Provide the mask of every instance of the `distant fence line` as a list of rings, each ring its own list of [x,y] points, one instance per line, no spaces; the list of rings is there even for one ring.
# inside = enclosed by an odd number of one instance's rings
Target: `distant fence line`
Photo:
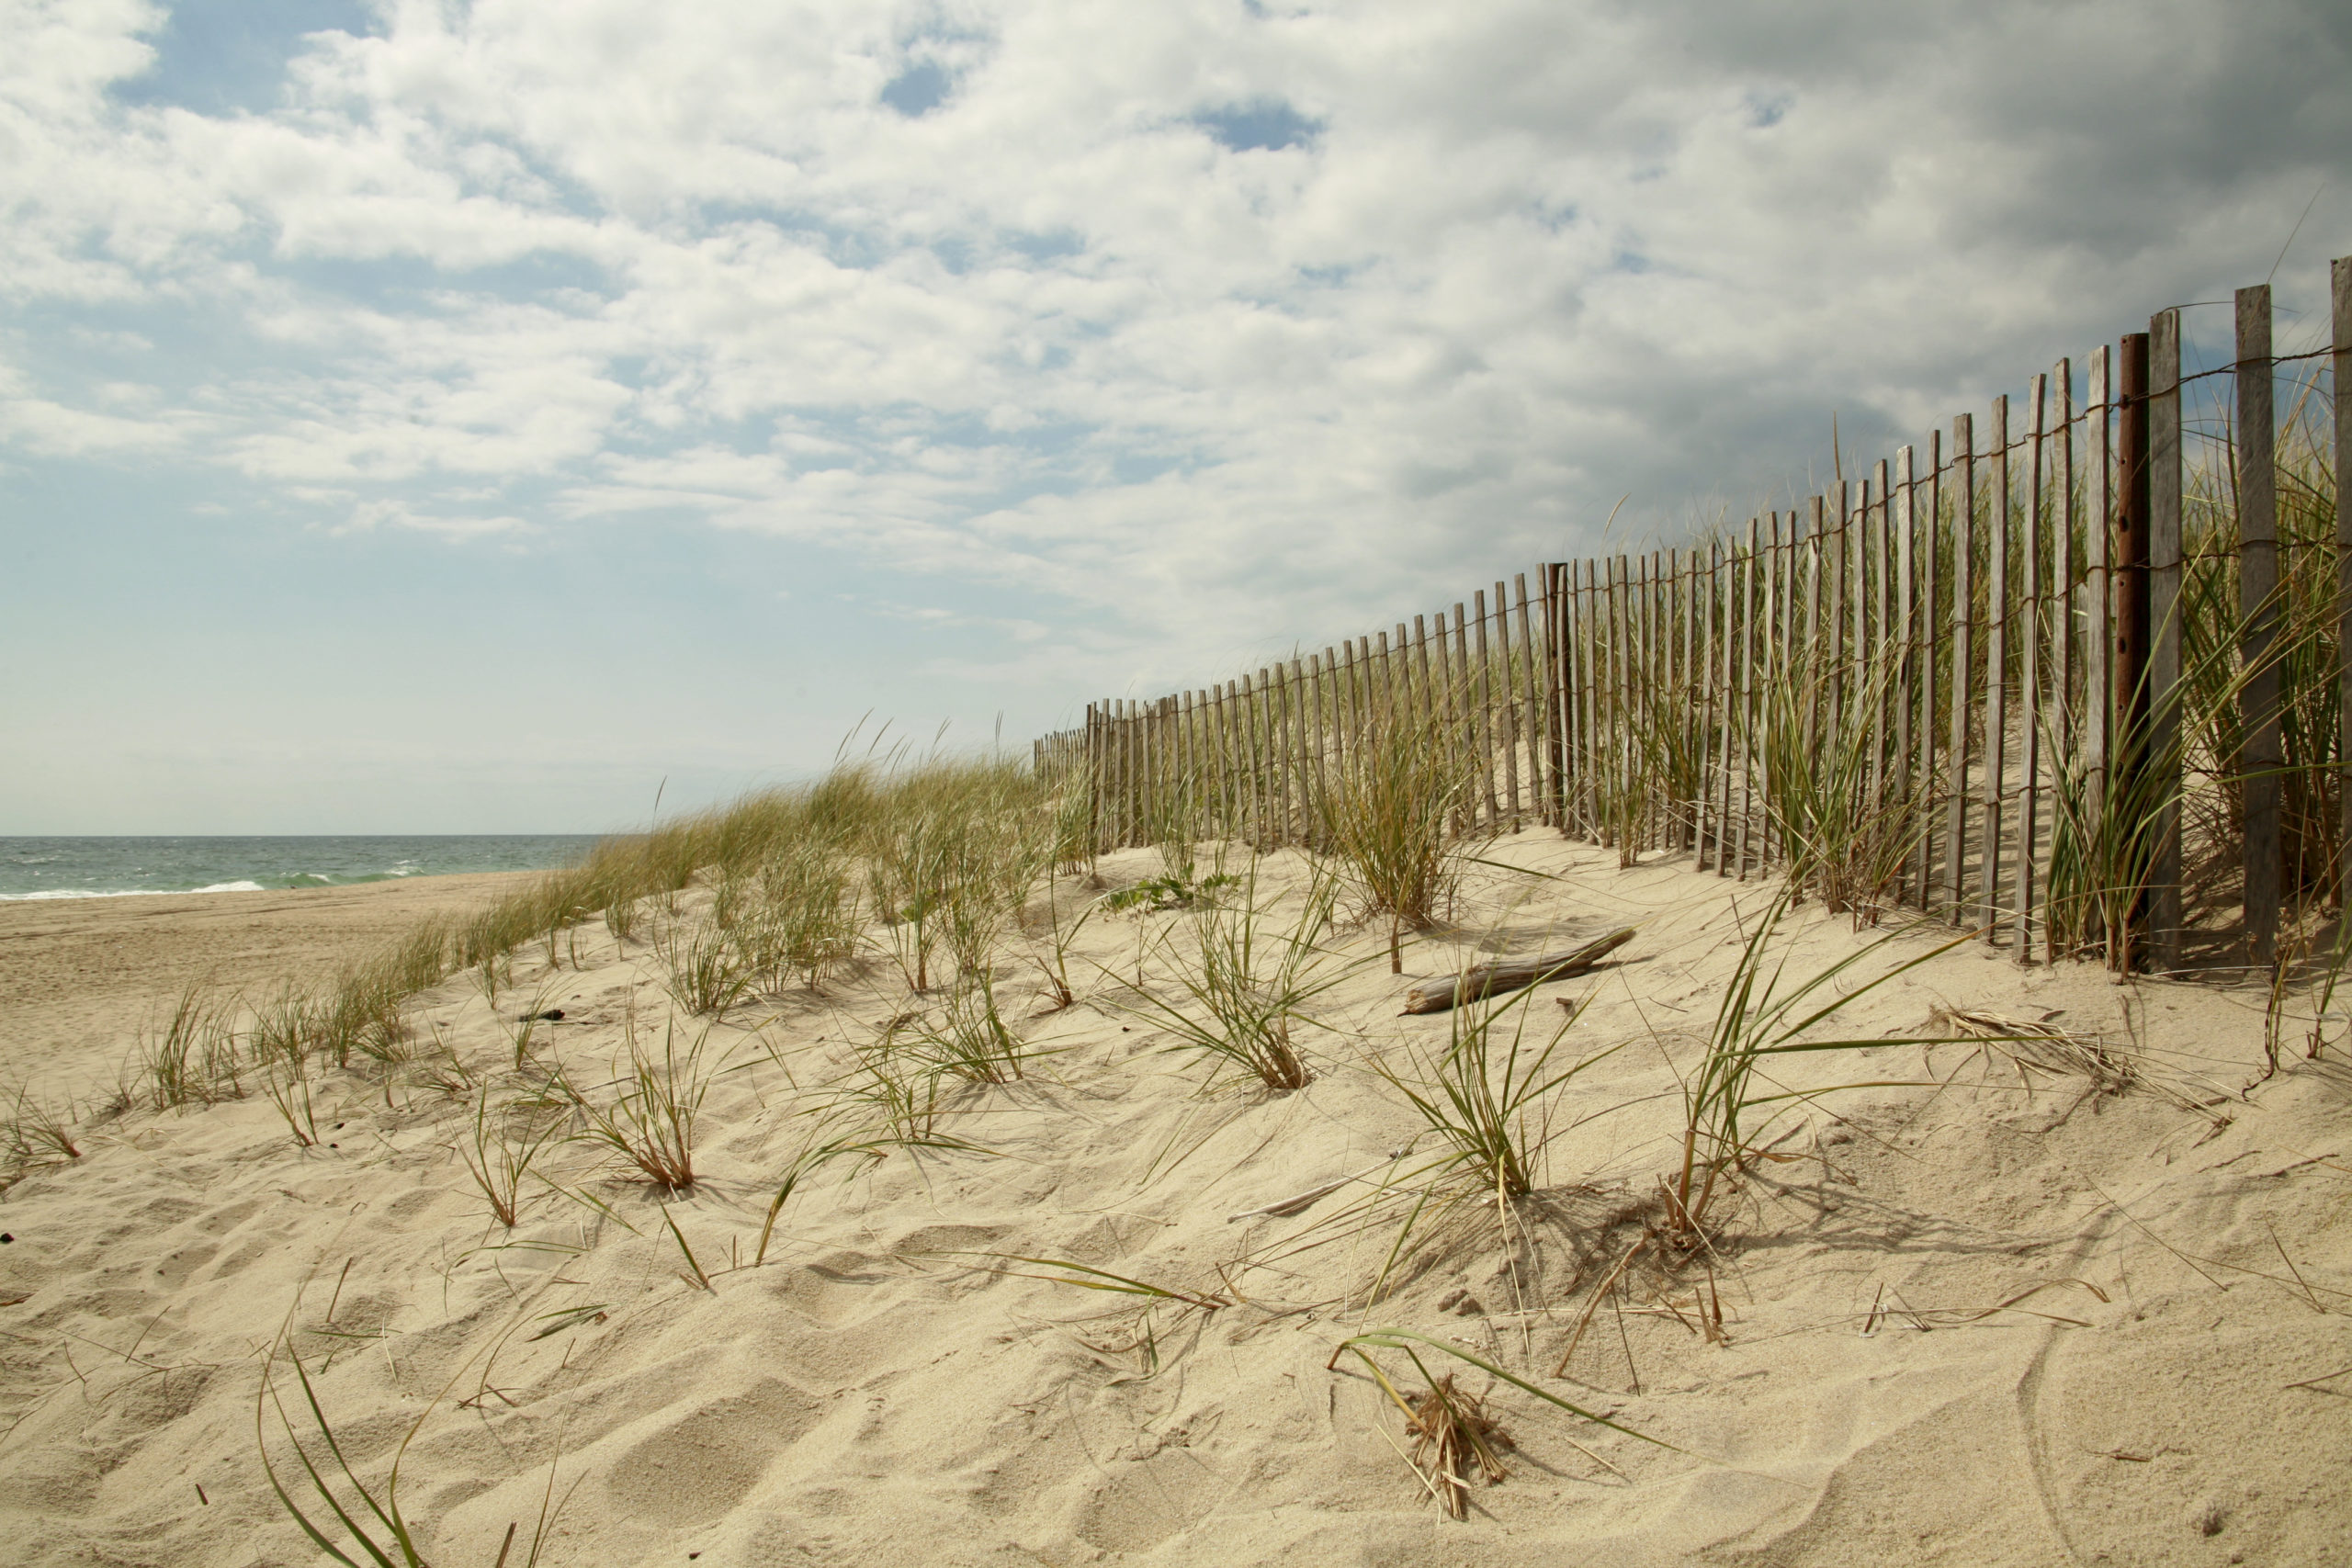
[[[1463,835],[1547,825],[1635,856],[1663,849],[1722,875],[1784,874],[1858,914],[1898,904],[1984,931],[2022,961],[2100,951],[2115,966],[2181,967],[2185,939],[2233,882],[2252,960],[2273,961],[2283,911],[2297,898],[2340,897],[2352,859],[2352,523],[2338,502],[2352,437],[2352,256],[2332,264],[2332,345],[2305,355],[2274,355],[2268,286],[2237,290],[2233,362],[2184,378],[2179,309],[2087,356],[2080,404],[2071,361],[1993,400],[1983,431],[1970,413],[1808,501],[1693,547],[1544,565],[1435,613],[1199,690],[1090,704],[1084,724],[1034,743],[1040,773],[1091,791],[1098,849],[1220,835],[1271,846],[1320,843],[1324,807],[1382,736],[1408,724],[1464,760],[1451,825]],[[2294,379],[2283,422],[2274,396],[2283,370]]]

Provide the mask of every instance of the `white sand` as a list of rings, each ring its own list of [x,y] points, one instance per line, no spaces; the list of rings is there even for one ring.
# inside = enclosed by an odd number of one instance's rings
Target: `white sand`
[[[561,1507],[543,1562],[1283,1564],[2352,1562],[2352,1378],[2290,1387],[2352,1365],[2352,1156],[2342,1050],[2305,1062],[2297,1026],[2284,1071],[2262,1086],[2260,994],[2017,966],[1978,945],[1947,953],[1856,1003],[1826,1033],[1919,1036],[1939,1002],[2045,1017],[2125,1050],[2150,1082],[2113,1095],[2075,1076],[2019,1082],[1951,1045],[1781,1058],[1792,1086],[1950,1077],[1947,1087],[1852,1089],[1813,1102],[1728,1207],[1711,1268],[1727,1343],[1700,1333],[1710,1264],[1632,1269],[1559,1380],[1549,1376],[1596,1284],[1630,1246],[1679,1141],[1675,1067],[1693,1059],[1764,891],[1662,866],[1619,872],[1606,855],[1531,832],[1493,852],[1553,879],[1477,871],[1463,921],[1527,945],[1644,921],[1620,967],[1539,992],[1530,1016],[1556,1021],[1554,997],[1593,998],[1572,1039],[1624,1048],[1564,1089],[1546,1180],[1516,1246],[1474,1204],[1423,1232],[1373,1302],[1398,1207],[1362,1182],[1290,1218],[1227,1219],[1378,1163],[1418,1125],[1366,1062],[1447,1038],[1449,1019],[1396,1017],[1403,987],[1457,962],[1448,942],[1419,943],[1394,979],[1372,929],[1342,944],[1363,965],[1325,998],[1312,1086],[1290,1096],[1202,1091],[1208,1069],[1137,1020],[1082,1003],[1022,1026],[1050,1056],[1022,1085],[967,1090],[941,1128],[993,1153],[895,1155],[852,1181],[821,1172],[787,1206],[764,1268],[748,1267],[768,1201],[821,1087],[907,998],[886,957],[853,983],[760,1001],[710,1028],[706,1052],[725,1061],[697,1122],[702,1182],[668,1210],[714,1281],[695,1287],[652,1196],[565,1147],[548,1172],[611,1211],[542,1190],[513,1234],[496,1228],[455,1154],[461,1108],[435,1090],[339,1076],[319,1106],[332,1147],[300,1150],[264,1099],[86,1128],[79,1163],[24,1180],[1,1201],[0,1540],[11,1563],[288,1564],[318,1560],[262,1480],[254,1424],[260,1364],[288,1314],[348,1457],[375,1480],[409,1428],[400,1497],[439,1568],[492,1562],[510,1521],[527,1542],[552,1463]],[[1325,1370],[1337,1343],[1364,1325],[1438,1335],[1685,1452],[1589,1427],[1505,1384],[1490,1399],[1519,1450],[1458,1525],[1430,1506],[1397,1454],[1401,1419],[1357,1364]],[[538,1039],[585,1083],[608,1077],[628,1007],[658,1041],[669,1002],[652,953],[585,927],[580,971],[521,958],[505,1020],[537,994],[568,1015]],[[1002,1273],[1006,1256],[1066,1258],[1235,1303],[1152,1314],[1157,1368],[1135,1349],[1138,1301]],[[485,1071],[513,1056],[503,1023],[463,976],[420,999],[415,1016]],[[1132,976],[1139,942],[1183,914],[1095,919],[1081,944],[1088,961]],[[1808,973],[1874,939],[1810,909],[1790,971]],[[1035,971],[1008,947],[1002,995],[1027,1016]],[[80,1047],[111,1066],[125,1041],[93,1023]],[[1114,882],[1157,871],[1142,852],[1105,861]]]

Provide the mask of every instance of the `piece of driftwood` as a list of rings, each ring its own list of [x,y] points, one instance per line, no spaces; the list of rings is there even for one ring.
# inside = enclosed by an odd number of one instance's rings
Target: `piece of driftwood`
[[[1623,928],[1577,950],[1475,966],[1463,975],[1422,983],[1408,992],[1403,1013],[1423,1014],[1447,1010],[1462,1003],[1582,973],[1634,937],[1634,928]]]

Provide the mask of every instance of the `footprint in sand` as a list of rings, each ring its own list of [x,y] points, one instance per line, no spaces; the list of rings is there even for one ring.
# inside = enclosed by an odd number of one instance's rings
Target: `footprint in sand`
[[[772,1378],[762,1382],[741,1394],[708,1403],[634,1445],[616,1465],[607,1487],[614,1503],[627,1516],[676,1528],[703,1523],[723,1517],[747,1495],[778,1453],[795,1442],[815,1424],[823,1408],[818,1398]]]

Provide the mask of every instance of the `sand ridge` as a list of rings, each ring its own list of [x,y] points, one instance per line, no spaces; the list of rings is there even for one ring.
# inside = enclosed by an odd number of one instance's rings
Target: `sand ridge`
[[[411,1425],[401,1496],[435,1563],[492,1562],[510,1522],[527,1537],[551,1472],[563,1505],[543,1562],[1393,1563],[2326,1563],[2352,1559],[2340,1468],[2352,1431],[2352,1282],[2344,1056],[2334,1051],[2261,1083],[2261,994],[2018,966],[1979,943],[1945,953],[1853,1004],[1838,1032],[1919,1037],[1952,1005],[2056,1021],[2129,1052],[2148,1082],[2119,1093],[1951,1044],[1783,1058],[1790,1090],[1885,1080],[1798,1105],[1699,1266],[1661,1272],[1638,1260],[1576,1337],[1596,1287],[1636,1240],[1679,1135],[1679,1087],[1767,891],[1526,834],[1502,841],[1470,880],[1456,942],[1419,942],[1391,977],[1377,929],[1350,932],[1306,1045],[1317,1079],[1292,1095],[1207,1087],[1208,1068],[1113,998],[1182,911],[1094,919],[1080,938],[1080,1004],[1043,1013],[1028,940],[1009,942],[999,967],[1007,1005],[1037,1056],[1020,1083],[961,1089],[939,1126],[975,1146],[825,1167],[784,1208],[763,1267],[748,1267],[776,1182],[862,1043],[914,1004],[885,956],[851,979],[674,1024],[718,1065],[697,1123],[697,1186],[668,1203],[566,1145],[511,1234],[494,1224],[457,1156],[467,1108],[434,1088],[342,1074],[317,1100],[322,1145],[300,1150],[264,1098],[86,1127],[81,1161],[21,1181],[0,1204],[0,1538],[17,1562],[295,1563],[312,1556],[263,1481],[254,1435],[259,1369],[286,1317],[354,1464],[379,1479]],[[1530,1017],[1583,1001],[1572,1039],[1619,1052],[1562,1089],[1541,1190],[1513,1230],[1469,1201],[1390,1259],[1402,1198],[1379,1187],[1390,1151],[1430,1139],[1373,1064],[1443,1045],[1450,1020],[1396,1016],[1407,985],[1451,970],[1474,941],[1525,949],[1634,921],[1642,933],[1610,971],[1539,991]],[[534,1058],[603,1084],[628,1028],[657,1039],[673,1010],[656,953],[590,925],[561,968],[526,950],[494,1010],[468,976],[416,998],[414,1024],[486,1075],[513,1059],[514,1015],[534,1003],[566,1015],[534,1027]],[[1396,1407],[1335,1346],[1375,1325],[1438,1337],[1668,1445],[1581,1424],[1503,1384],[1489,1398],[1519,1448],[1462,1525],[1442,1519],[1404,1468]],[[1224,1303],[1204,1310],[1054,1284],[1014,1258],[1060,1258]],[[1878,940],[1808,909],[1790,931],[1792,973]],[[1229,1218],[1368,1170],[1300,1213]],[[1114,885],[1158,872],[1142,851],[1103,860]],[[1925,931],[1870,956],[1856,976],[1932,945]],[[671,1222],[710,1280],[693,1281]]]

